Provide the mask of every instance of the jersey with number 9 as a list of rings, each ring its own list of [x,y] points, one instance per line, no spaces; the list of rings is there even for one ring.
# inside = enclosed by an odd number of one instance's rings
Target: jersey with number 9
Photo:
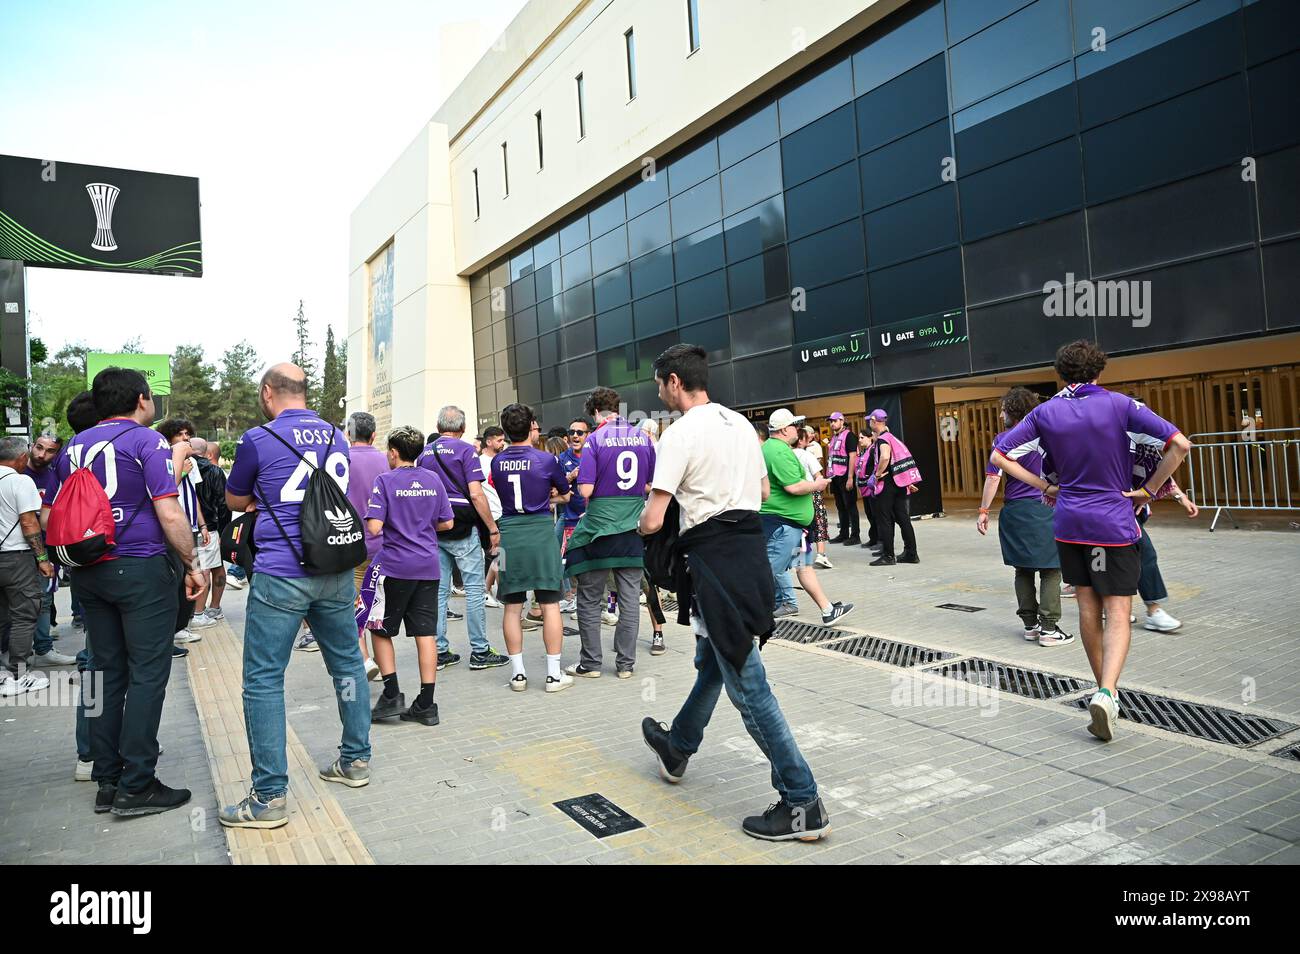
[[[644,431],[619,416],[608,420],[596,429],[588,439],[579,468],[578,484],[593,484],[592,497],[645,496],[645,488],[653,479],[656,456],[653,445]]]

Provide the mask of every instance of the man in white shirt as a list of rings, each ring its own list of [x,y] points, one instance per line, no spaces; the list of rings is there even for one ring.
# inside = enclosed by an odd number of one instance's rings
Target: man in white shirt
[[[40,524],[41,496],[34,481],[25,472],[29,455],[27,441],[20,437],[0,438],[0,537],[0,599],[10,623],[9,661],[7,667],[0,670],[0,697],[9,697],[48,687],[50,681],[45,674],[29,668],[37,619],[41,609],[42,590],[54,576],[54,569],[45,550]]]

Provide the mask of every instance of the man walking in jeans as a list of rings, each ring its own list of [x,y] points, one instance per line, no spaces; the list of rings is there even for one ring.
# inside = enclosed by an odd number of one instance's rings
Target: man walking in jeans
[[[742,827],[747,835],[764,840],[817,840],[831,831],[813,776],[772,693],[754,639],[762,641],[772,633],[774,588],[758,511],[769,490],[766,466],[749,421],[733,411],[709,401],[707,353],[700,347],[683,343],[668,348],[653,364],[661,401],[671,410],[683,414],[660,439],[650,498],[639,525],[642,535],[660,531],[671,499],[676,498],[680,511],[678,544],[674,575],[678,582],[679,622],[689,622],[696,635],[696,683],[670,728],[648,717],[642,723],[643,737],[658,759],[661,777],[672,784],[681,781],[691,756],[697,753],[722,688],[740,713],[747,730],[771,763],[771,778],[780,800],[761,815],[745,818]]]
[[[260,404],[270,424],[247,430],[238,442],[235,461],[227,482],[227,503],[233,512],[244,512],[255,501],[259,515],[254,532],[257,550],[246,612],[243,669],[243,700],[252,767],[252,788],[243,801],[220,809],[219,822],[227,827],[276,828],[288,823],[284,675],[301,621],[305,618],[313,632],[334,685],[343,730],[339,758],[318,773],[322,779],[358,788],[369,783],[370,709],[365,670],[358,645],[354,611],[355,588],[352,571],[310,576],[301,564],[300,509],[310,474],[318,466],[346,492],[349,478],[349,450],[343,433],[306,408],[306,379],[303,370],[285,362],[269,369],[261,381]]]

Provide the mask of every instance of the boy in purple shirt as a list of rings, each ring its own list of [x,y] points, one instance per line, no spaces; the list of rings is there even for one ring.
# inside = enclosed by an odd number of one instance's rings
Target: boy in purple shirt
[[[498,598],[505,605],[503,632],[512,669],[511,689],[518,692],[528,689],[522,653],[522,630],[521,609],[530,589],[543,612],[543,637],[547,661],[546,692],[558,692],[572,685],[573,677],[561,671],[562,618],[558,607],[563,576],[559,544],[555,535],[550,510],[552,504],[567,502],[570,490],[567,476],[555,457],[532,446],[529,440],[539,432],[534,411],[524,404],[510,404],[501,413],[501,425],[511,445],[491,460],[492,482],[501,500],[499,573]]]
[[[383,691],[371,712],[372,723],[393,716],[431,726],[439,723],[437,704],[433,701],[437,668],[436,634],[439,605],[440,562],[430,557],[438,551],[438,531],[450,530],[455,520],[446,488],[437,475],[414,464],[423,449],[423,434],[414,427],[403,426],[389,432],[387,457],[390,470],[375,477],[365,514],[368,531],[383,538],[378,560],[383,576],[383,629],[373,632],[375,656],[384,683]],[[392,639],[404,621],[407,635],[416,639],[421,691],[408,710],[399,688]]]
[[[1118,715],[1117,684],[1129,649],[1131,604],[1140,577],[1139,528],[1134,514],[1172,474],[1190,450],[1192,444],[1174,426],[1137,401],[1099,387],[1096,382],[1108,357],[1091,341],[1079,340],[1059,348],[1054,367],[1067,386],[1049,401],[1037,407],[996,442],[991,462],[1009,475],[1055,498],[1054,530],[1064,581],[1076,586],[1083,642],[1099,689],[1089,702],[1090,732],[1103,740],[1111,740]],[[1132,490],[1132,448],[1141,436],[1163,440],[1164,450],[1159,465],[1144,485]],[[1055,483],[1016,463],[1020,456],[1041,448],[1054,470]]]

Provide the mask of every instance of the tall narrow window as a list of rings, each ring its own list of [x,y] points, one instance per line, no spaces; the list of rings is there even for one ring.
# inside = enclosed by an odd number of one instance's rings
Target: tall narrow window
[[[540,110],[535,113],[536,126],[538,167],[539,171],[544,168],[543,126],[542,125],[542,113]]]
[[[629,29],[625,34],[627,69],[628,98],[630,102],[636,98],[636,82],[635,43],[633,30]]]
[[[578,119],[579,139],[585,138],[585,100],[584,81],[583,74],[578,74],[576,78],[577,112]]]
[[[504,196],[508,198],[509,192],[509,180],[508,157],[507,143],[502,142],[501,147],[504,190]]]
[[[480,217],[481,213],[479,186],[479,177],[478,170],[474,168],[473,173],[474,196],[475,204],[475,217],[476,221]]]
[[[687,0],[688,34],[690,52],[694,52],[699,49],[700,44],[699,31],[699,22],[698,18],[699,10],[699,0]]]

